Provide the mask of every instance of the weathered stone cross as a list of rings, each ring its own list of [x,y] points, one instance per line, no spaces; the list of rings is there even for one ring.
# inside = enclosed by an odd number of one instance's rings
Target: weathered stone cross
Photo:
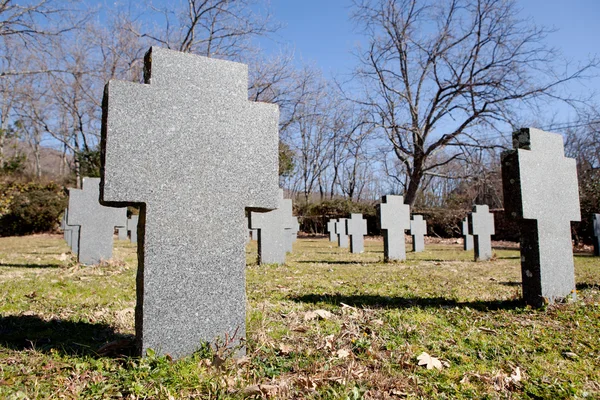
[[[383,196],[380,208],[381,228],[383,232],[384,244],[384,261],[394,260],[405,261],[406,257],[405,230],[410,229],[410,206],[404,203],[403,196],[389,195]]]
[[[412,244],[413,252],[422,252],[424,249],[424,237],[427,233],[427,224],[422,215],[413,215],[413,216],[410,222],[410,233],[412,237]]]
[[[332,242],[336,241],[336,235],[335,228],[336,220],[332,219],[328,219],[330,220],[327,223],[327,230],[329,234],[329,240]]]
[[[463,248],[466,252],[473,249],[473,236],[470,232],[468,218],[467,216],[462,222],[462,230],[461,228],[462,234],[464,239]]]
[[[346,221],[346,230],[350,238],[350,253],[362,253],[364,250],[364,237],[367,233],[367,222],[360,213],[352,213],[351,218]]]
[[[103,107],[102,154],[103,201],[116,206],[132,205],[141,207],[139,219],[136,330],[140,354],[150,347],[158,353],[178,357],[191,354],[205,342],[237,345],[245,336],[245,235],[245,207],[256,210],[275,209],[278,205],[278,108],[274,105],[254,103],[247,100],[247,65],[202,57],[153,47],[145,56],[145,85],[113,80],[106,86]]]
[[[126,222],[126,208],[117,209],[101,205],[99,201],[99,192],[100,178],[85,178],[82,183],[82,189],[70,189],[67,219],[68,225],[79,225],[78,260],[81,264],[91,265],[112,258],[114,230],[116,226],[124,226]],[[72,241],[77,240],[76,236]]]
[[[349,244],[349,239],[347,235],[346,220],[345,218],[341,218],[336,221],[335,230],[338,237],[337,239],[338,243],[339,248],[348,248]]]
[[[527,304],[538,306],[575,293],[575,283],[570,221],[580,221],[580,210],[576,164],[574,159],[564,158],[563,136],[531,128],[527,128],[513,133],[513,144],[516,149],[502,153],[502,174],[505,209],[508,217],[515,219],[519,222],[521,233],[521,261],[524,299]]]
[[[486,205],[475,205],[473,208],[473,212],[469,214],[469,229],[472,233],[474,240],[474,248],[475,260],[490,260],[492,256],[491,235],[495,234],[494,215],[489,212],[489,207]]]
[[[283,190],[279,189],[279,201],[277,209],[264,213],[250,212],[250,229],[258,229],[258,260],[259,264],[270,264],[274,263],[281,264],[285,264],[286,250],[289,240],[289,231],[285,229],[291,229],[292,199],[283,199]]]

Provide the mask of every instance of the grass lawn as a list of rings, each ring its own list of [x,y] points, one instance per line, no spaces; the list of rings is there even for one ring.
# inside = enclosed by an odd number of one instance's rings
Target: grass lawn
[[[335,399],[433,398],[437,399],[528,398],[533,399],[600,398],[600,259],[587,254],[575,254],[578,301],[535,310],[521,305],[519,252],[512,249],[496,249],[493,261],[473,263],[473,252],[463,252],[460,244],[430,244],[423,253],[409,253],[405,263],[383,263],[383,242],[367,239],[364,253],[356,256],[324,239],[299,239],[284,265],[256,266],[256,242],[247,247],[247,356],[235,360],[225,352],[203,348],[192,356],[177,361],[151,354],[142,359],[129,356],[134,330],[136,250],[130,243],[117,240],[113,262],[95,267],[81,267],[74,261],[60,235],[41,235],[0,239],[0,398],[16,399],[37,398],[202,398],[290,398]]]

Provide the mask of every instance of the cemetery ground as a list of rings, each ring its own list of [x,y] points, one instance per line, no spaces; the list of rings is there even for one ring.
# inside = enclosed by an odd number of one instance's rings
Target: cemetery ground
[[[215,351],[205,347],[192,356],[178,360],[149,354],[144,358],[129,357],[134,330],[136,246],[117,240],[113,262],[101,266],[81,267],[73,259],[60,235],[0,238],[0,398],[331,398],[523,398],[600,398],[600,261],[588,252],[575,254],[578,300],[537,310],[521,305],[519,253],[516,248],[495,248],[492,261],[473,263],[473,251],[464,252],[458,243],[427,243],[423,253],[407,252],[407,262],[383,264],[383,241],[367,238],[364,254],[352,254],[323,238],[300,238],[284,265],[256,265],[256,242],[247,247],[247,356],[235,359],[224,347]]]

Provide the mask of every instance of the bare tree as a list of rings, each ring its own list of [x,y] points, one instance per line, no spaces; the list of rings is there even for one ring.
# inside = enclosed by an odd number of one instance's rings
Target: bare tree
[[[364,86],[365,96],[360,102],[370,110],[371,121],[385,136],[395,157],[400,161],[406,174],[405,202],[413,205],[426,175],[464,155],[463,151],[446,152],[446,158],[434,157],[442,149],[452,146],[459,148],[480,145],[477,126],[498,130],[519,107],[534,105],[540,100],[560,98],[573,104],[575,100],[564,97],[559,93],[560,85],[571,80],[583,78],[586,72],[597,66],[596,60],[565,73],[558,73],[556,67],[557,52],[547,47],[544,42],[547,31],[537,27],[530,21],[519,18],[515,2],[510,0],[355,0],[354,19],[364,32],[368,41],[364,50],[359,53],[360,67],[355,71]]]
[[[209,57],[237,60],[253,48],[251,41],[254,37],[265,36],[275,31],[280,27],[272,21],[270,15],[262,0],[178,0],[160,8],[152,6],[150,8],[153,14],[162,15],[162,25],[142,27],[135,32],[142,38],[149,38],[155,43],[178,51],[189,52]],[[257,11],[262,6],[263,11]]]

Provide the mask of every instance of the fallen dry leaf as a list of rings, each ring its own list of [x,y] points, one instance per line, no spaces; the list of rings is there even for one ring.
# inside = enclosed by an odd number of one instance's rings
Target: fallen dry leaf
[[[337,357],[341,359],[346,358],[350,355],[350,351],[349,351],[345,349],[341,349],[337,351]]]
[[[282,343],[279,345],[279,349],[282,354],[286,355],[293,351],[293,347],[287,344]]]
[[[426,352],[422,352],[417,358],[418,362],[418,365],[422,365],[426,366],[427,369],[431,369],[435,368],[439,370],[443,368],[442,362],[437,358],[431,356],[427,353]]]
[[[322,319],[329,319],[333,317],[333,314],[330,312],[325,310],[320,309],[315,311],[315,313]]]

